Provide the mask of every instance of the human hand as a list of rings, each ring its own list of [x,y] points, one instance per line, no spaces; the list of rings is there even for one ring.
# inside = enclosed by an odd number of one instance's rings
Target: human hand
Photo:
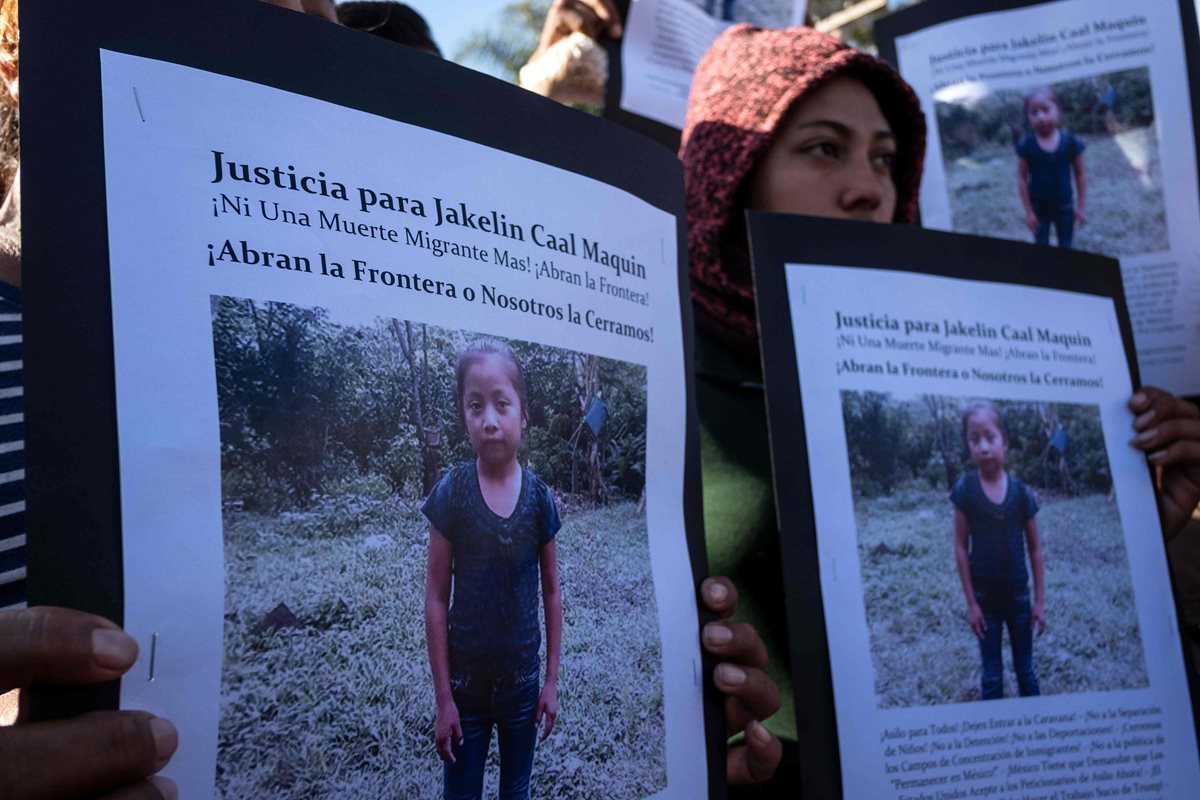
[[[1087,219],[1084,209],[1080,207],[1075,209],[1074,216],[1075,223],[1080,226],[1085,226]]]
[[[1036,603],[1032,605],[1031,614],[1031,622],[1036,632],[1037,636],[1041,636],[1045,632],[1047,621],[1043,603]]]
[[[730,748],[727,757],[727,777],[730,784],[760,783],[770,778],[778,766],[782,756],[782,744],[761,722],[780,708],[778,689],[764,670],[767,664],[766,649],[753,625],[728,621],[737,610],[737,590],[726,577],[713,577],[705,580],[701,587],[702,600],[707,608],[720,616],[720,621],[708,623],[701,632],[704,649],[721,659],[714,672],[714,683],[725,696],[725,713],[730,735],[745,731],[745,745]]]
[[[1137,415],[1133,424],[1136,434],[1130,445],[1148,454],[1148,459],[1158,470],[1158,500],[1164,535],[1170,539],[1183,528],[1200,501],[1200,408],[1157,387],[1143,387],[1129,400],[1129,408]]]
[[[17,724],[0,730],[0,793],[9,798],[58,798],[103,793],[104,800],[174,800],[179,792],[171,780],[154,775],[167,764],[177,746],[177,733],[172,723],[142,711],[99,711],[64,720]],[[38,683],[72,685],[101,683],[117,679],[135,663],[138,649],[135,641],[108,620],[78,611],[49,606],[0,613],[0,693]]]
[[[551,733],[555,724],[559,709],[556,682],[547,681],[543,688],[539,697],[537,713],[535,719],[535,728],[540,727],[545,718],[545,724],[538,741],[544,741]]]
[[[973,602],[968,608],[967,615],[967,621],[969,626],[978,638],[982,639],[987,628],[986,622],[980,606]]]
[[[575,32],[580,32],[593,39],[599,39],[602,34],[614,39],[619,38],[623,31],[619,12],[612,0],[554,0],[548,12],[537,48],[529,61],[534,60],[561,39]]]
[[[1027,211],[1026,223],[1031,232],[1036,233],[1039,226],[1039,222],[1036,215],[1033,211]]]
[[[453,751],[453,746],[463,744],[463,736],[459,713],[456,704],[451,700],[444,705],[439,705],[436,715],[435,724],[435,743],[439,756],[445,763],[452,764],[456,761]]]

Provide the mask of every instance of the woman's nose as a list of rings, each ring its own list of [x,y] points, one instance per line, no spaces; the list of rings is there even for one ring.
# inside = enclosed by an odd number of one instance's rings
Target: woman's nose
[[[844,210],[854,215],[869,215],[878,209],[883,199],[883,191],[880,177],[869,159],[856,159],[853,163],[848,163],[842,176],[843,184],[839,193],[839,203]]]

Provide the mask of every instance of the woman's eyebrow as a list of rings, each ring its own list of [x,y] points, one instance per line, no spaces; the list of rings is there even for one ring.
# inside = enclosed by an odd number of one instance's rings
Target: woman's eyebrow
[[[812,127],[828,127],[840,136],[847,137],[854,135],[855,131],[852,127],[840,121],[829,119],[818,119],[799,123],[792,127],[792,131],[800,131]],[[887,139],[895,140],[897,136],[888,128],[883,128],[876,131],[872,134],[872,140]]]

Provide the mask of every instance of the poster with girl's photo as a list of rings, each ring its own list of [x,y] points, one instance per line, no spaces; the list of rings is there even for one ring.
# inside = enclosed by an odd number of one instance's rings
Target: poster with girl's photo
[[[1145,382],[1184,395],[1200,395],[1200,322],[1194,312],[1200,299],[1200,172],[1197,167],[1200,85],[1196,85],[1198,45],[1193,0],[1148,0],[1132,5],[1122,0],[926,0],[876,21],[876,38],[882,57],[894,64],[922,101],[929,136],[920,199],[921,224],[936,229],[1086,251],[1119,259],[1134,333],[1138,364]]]
[[[801,736],[801,771],[817,796],[856,798],[1103,796],[1191,800],[1200,779],[1200,762],[1188,659],[1170,585],[1164,541],[1183,523],[1158,504],[1139,425],[1151,420],[1161,431],[1177,426],[1168,411],[1133,412],[1158,391],[1139,384],[1117,261],[1075,250],[911,228],[750,212],[749,225],[763,351],[783,566],[789,592],[789,630],[797,711],[812,723]]]
[[[890,708],[1018,697],[1143,688],[1148,680],[1123,532],[1097,406],[926,395],[905,398],[889,393],[845,391],[842,398],[864,597],[878,707]]]
[[[213,296],[212,323],[220,414],[226,602],[217,789],[225,797],[400,797],[495,796],[646,798],[666,787],[662,656],[645,512],[646,370],[641,366],[553,347],[394,319],[365,323],[336,319],[325,309]]]

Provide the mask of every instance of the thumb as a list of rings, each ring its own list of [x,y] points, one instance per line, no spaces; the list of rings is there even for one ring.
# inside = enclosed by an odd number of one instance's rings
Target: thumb
[[[774,773],[782,759],[782,743],[767,730],[765,726],[755,720],[747,724],[745,732],[745,746],[730,748],[727,757],[727,777],[730,784],[750,784],[761,783],[769,779]]]

